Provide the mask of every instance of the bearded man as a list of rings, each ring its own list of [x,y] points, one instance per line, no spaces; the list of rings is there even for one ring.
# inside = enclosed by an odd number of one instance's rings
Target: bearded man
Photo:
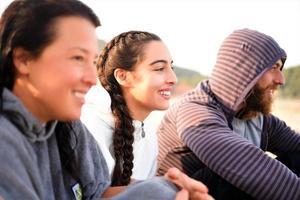
[[[215,199],[260,199],[264,200],[283,199],[300,199],[300,180],[296,173],[299,165],[300,135],[286,125],[283,121],[271,114],[271,110],[274,93],[278,87],[284,84],[284,78],[282,70],[286,59],[286,53],[272,37],[258,31],[247,29],[235,31],[226,38],[220,47],[216,63],[211,76],[207,80],[200,82],[196,88],[186,94],[167,111],[158,130],[159,142],[159,167],[158,174],[163,174],[170,166],[176,166],[182,169],[189,175],[205,183],[208,187],[210,192]],[[267,155],[266,150],[276,155],[280,159],[275,159]],[[296,167],[289,167],[291,161]]]

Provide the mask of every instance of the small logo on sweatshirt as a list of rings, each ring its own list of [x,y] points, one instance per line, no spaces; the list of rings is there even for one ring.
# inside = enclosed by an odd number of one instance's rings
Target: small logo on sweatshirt
[[[76,183],[72,188],[72,190],[76,200],[82,200],[82,191],[81,187],[79,183]]]

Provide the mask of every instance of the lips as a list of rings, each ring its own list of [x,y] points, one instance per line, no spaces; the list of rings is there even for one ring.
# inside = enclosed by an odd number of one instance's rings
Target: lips
[[[277,87],[275,86],[271,86],[273,87],[269,87],[265,90],[271,95],[269,96],[273,97],[277,89]]]
[[[80,103],[84,103],[85,101],[85,99],[84,98],[88,91],[89,90],[75,90],[77,91],[73,91],[73,95],[78,99],[82,102]]]

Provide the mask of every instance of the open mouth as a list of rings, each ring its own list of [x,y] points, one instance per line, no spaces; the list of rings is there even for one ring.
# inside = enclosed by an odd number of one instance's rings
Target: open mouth
[[[81,101],[83,104],[85,100],[84,98],[86,94],[86,92],[74,91],[73,93],[75,97]]]
[[[171,91],[160,91],[160,94],[165,97],[168,97],[168,99],[171,95]]]

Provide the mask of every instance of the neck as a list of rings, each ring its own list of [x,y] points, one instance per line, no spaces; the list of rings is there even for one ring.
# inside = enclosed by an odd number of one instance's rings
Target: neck
[[[145,111],[135,108],[136,109],[131,109],[130,106],[128,106],[130,111],[130,113],[132,117],[132,119],[137,120],[141,122],[143,122],[150,113],[150,112]]]
[[[42,106],[39,106],[38,103],[35,99],[33,93],[34,95],[34,89],[30,90],[30,85],[27,84],[25,80],[24,82],[22,79],[17,79],[13,87],[12,91],[21,101],[24,105],[36,118],[40,120],[41,123],[45,123],[48,121],[47,117],[42,114]]]
[[[129,111],[132,118],[132,119],[137,120],[143,122],[146,118],[151,112],[145,105],[140,102],[137,101],[130,96],[126,95],[124,95],[125,100]]]

